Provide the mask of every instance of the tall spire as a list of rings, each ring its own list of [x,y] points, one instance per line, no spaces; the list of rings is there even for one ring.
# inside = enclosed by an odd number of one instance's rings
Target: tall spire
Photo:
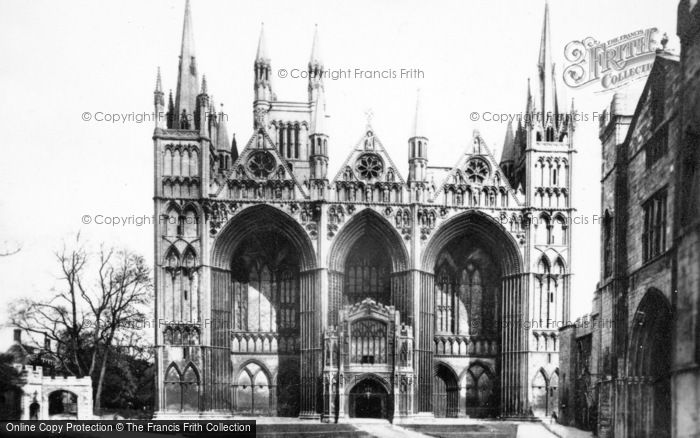
[[[157,71],[157,75],[155,88],[154,93],[154,104],[164,106],[164,94],[162,88],[162,83],[160,67],[158,67]]]
[[[215,101],[215,98],[212,94],[209,98],[208,107],[206,108],[207,118],[207,123],[209,131],[208,134],[210,139],[215,147],[217,146],[219,127]],[[206,79],[203,75],[203,88],[206,81]]]
[[[256,62],[265,61],[269,61],[266,44],[264,30],[264,23],[261,23],[261,28],[258,43],[256,55]]]
[[[231,152],[231,157],[232,163],[236,161],[238,158],[238,151],[236,138],[235,133],[234,133],[232,137]]]
[[[175,110],[172,90],[171,88],[169,91],[168,105],[167,114],[167,128],[171,129],[175,128]]]
[[[228,151],[230,146],[228,133],[223,108],[223,104],[221,104],[221,109],[219,113],[214,113],[213,117],[217,118],[217,128],[216,148],[220,150],[224,150]]]
[[[538,108],[545,120],[548,112],[552,112],[556,118],[557,107],[554,80],[555,68],[552,60],[551,37],[551,30],[549,14],[549,2],[546,0],[540,45],[538,63],[540,108]]]
[[[423,135],[422,116],[422,112],[420,94],[420,89],[418,89],[416,95],[416,102],[412,133],[411,137],[426,137]]]
[[[542,67],[544,65],[548,62],[552,63],[551,62],[551,46],[550,35],[549,12],[549,6],[548,1],[545,1],[545,6],[543,26],[542,30],[539,53],[538,66]]]
[[[155,126],[158,129],[166,128],[167,124],[165,116],[165,105],[164,94],[162,88],[162,82],[160,68],[159,66],[157,70],[157,75],[155,88],[154,93]]]
[[[512,123],[510,120],[507,125],[506,131],[500,163],[502,165],[506,163],[515,161],[516,152],[515,147],[515,141]]]
[[[254,68],[255,77],[254,88],[255,96],[254,101],[267,102],[274,100],[274,96],[272,92],[272,81],[271,66],[267,51],[264,30],[264,23],[262,23],[258,43]],[[256,111],[260,110],[265,108],[256,107]]]
[[[157,71],[157,75],[155,92],[162,93],[162,86],[161,71],[160,66],[158,66]]]
[[[325,96],[323,88],[319,88],[315,101],[313,103],[310,142],[311,149],[310,158],[311,163],[310,176],[311,180],[326,180],[328,167],[328,135],[326,131],[325,119],[326,115],[325,108]],[[323,196],[325,184],[317,186],[320,196]]]
[[[319,42],[318,25],[315,25],[312,46],[311,54],[309,64],[314,65],[312,64],[317,64],[322,65],[323,63],[321,59],[321,52]]]
[[[409,173],[408,179],[410,183],[417,182],[422,182],[427,180],[427,156],[428,140],[423,133],[420,90],[417,90],[416,97],[416,104],[411,135],[408,140],[408,151]],[[409,195],[414,197],[414,194]]]
[[[530,127],[533,123],[533,117],[537,117],[535,106],[532,95],[531,84],[531,80],[529,77],[527,81],[526,109],[525,110],[525,125]]]
[[[324,87],[323,80],[323,62],[321,58],[321,53],[319,41],[318,27],[316,24],[314,31],[311,53],[308,65],[308,99],[311,103],[317,100],[320,96]]]
[[[203,74],[202,78],[201,89],[201,93],[199,94],[207,94],[208,92],[208,88],[207,84],[206,75]]]
[[[193,119],[196,107],[196,101],[199,90],[197,69],[194,45],[193,29],[191,15],[190,0],[186,0],[183,27],[177,86],[175,102],[175,109],[176,127],[193,129]],[[183,111],[185,115],[185,120],[180,120],[183,116]]]

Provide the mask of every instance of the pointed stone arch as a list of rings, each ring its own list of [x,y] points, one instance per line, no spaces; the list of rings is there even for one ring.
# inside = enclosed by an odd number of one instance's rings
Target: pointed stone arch
[[[520,246],[509,232],[497,220],[482,212],[466,211],[451,218],[438,227],[426,245],[420,263],[420,312],[418,346],[418,367],[419,381],[432,383],[432,369],[433,355],[448,354],[434,348],[438,310],[453,317],[456,336],[479,334],[483,339],[474,345],[473,352],[470,345],[467,350],[476,355],[492,351],[492,346],[501,345],[501,355],[496,373],[489,376],[489,387],[498,388],[504,376],[504,371],[526,366],[526,359],[518,352],[525,350],[522,339],[516,329],[498,323],[502,319],[517,318],[520,306],[527,305],[526,283]],[[499,409],[503,412],[513,412],[520,408],[515,399],[528,383],[513,381],[512,372],[506,376],[511,379],[511,384],[502,391],[493,391],[489,397],[489,402],[483,406],[479,405],[477,396],[470,407],[475,415],[495,415]],[[459,279],[451,289],[453,298],[448,301],[448,310],[443,309],[445,303],[436,301],[444,292],[436,281],[435,275],[442,252],[451,253],[460,271]],[[419,409],[432,410],[432,401],[419,396]],[[479,271],[478,281],[472,281],[472,272]],[[423,386],[420,390],[432,394],[432,388]],[[503,348],[504,343],[509,345],[509,351]],[[452,310],[449,303],[455,303]],[[479,324],[470,323],[478,320]],[[465,269],[469,275],[464,276]]]
[[[165,227],[163,227],[165,236],[172,238],[178,237],[178,226],[182,212],[181,208],[176,202],[172,201],[168,203],[163,211],[163,215],[162,219],[166,221]]]
[[[540,368],[533,377],[531,383],[532,405],[533,413],[537,416],[546,416],[547,414],[549,391],[549,377],[547,372],[542,368]]]
[[[268,415],[274,411],[274,388],[270,372],[264,364],[258,360],[250,359],[242,364],[238,372],[234,381],[234,407],[235,411],[242,414],[257,415]]]
[[[552,265],[549,259],[546,254],[542,254],[537,264],[537,272],[543,274],[549,274],[551,271],[551,267]]]
[[[641,300],[634,314],[628,354],[628,374],[631,378],[627,396],[631,414],[627,425],[630,436],[651,437],[671,437],[671,369],[673,317],[672,307],[663,293],[657,289],[650,288]]]
[[[313,269],[317,265],[314,247],[307,233],[295,219],[277,208],[267,205],[255,205],[245,209],[235,216],[223,227],[212,246],[211,257],[212,266],[222,269],[229,269],[235,251],[245,237],[254,233],[265,233],[276,232],[287,238],[294,247],[298,251],[302,270]]]
[[[505,276],[523,272],[523,266],[518,244],[512,236],[505,228],[489,215],[478,211],[467,211],[451,218],[438,227],[429,241],[423,253],[421,261],[421,269],[427,272],[433,273],[436,261],[442,249],[455,239],[465,234],[477,236],[485,244],[503,256],[500,265]]]
[[[391,385],[385,379],[374,373],[364,373],[354,378],[352,384],[346,386],[346,393],[348,397],[347,413],[350,417],[371,418],[386,418],[391,420],[393,412],[393,400],[391,396],[392,392]]]
[[[560,380],[559,368],[555,368],[549,377],[549,405],[548,409],[550,417],[555,414],[559,415],[558,414],[559,402],[559,378]]]
[[[477,360],[471,363],[469,367],[465,369],[460,377],[460,382],[463,382],[465,393],[464,403],[467,415],[474,417],[482,417],[493,416],[497,410],[496,400],[497,386],[497,379],[493,369],[490,365],[481,360]]]
[[[180,411],[181,409],[182,389],[180,384],[182,377],[182,375],[177,364],[173,362],[167,368],[164,374],[164,409],[170,411]]]
[[[403,240],[394,227],[381,215],[370,209],[365,209],[349,219],[339,231],[330,247],[328,256],[329,276],[329,284],[328,315],[330,324],[336,324],[338,313],[344,305],[360,302],[365,298],[370,298],[385,305],[394,305],[400,313],[402,320],[408,322],[412,316],[412,309],[409,304],[408,253]]]
[[[436,417],[444,417],[453,418],[458,416],[459,410],[459,384],[456,373],[449,365],[440,361],[435,363],[433,374],[433,412]]]
[[[191,269],[197,265],[199,260],[197,252],[192,245],[188,244],[185,248],[182,254],[181,265],[186,268]]]
[[[163,259],[163,265],[167,268],[175,269],[180,266],[180,253],[175,245],[171,245],[167,250]]]
[[[223,409],[236,404],[224,392],[226,385],[240,377],[233,372],[239,367],[238,363],[253,354],[265,353],[271,370],[281,369],[293,363],[313,364],[320,360],[320,331],[314,327],[320,327],[321,299],[318,289],[319,275],[315,250],[307,231],[288,213],[269,205],[256,205],[244,209],[231,218],[214,241],[211,253],[211,307],[212,311],[211,338],[219,362],[226,365],[212,370],[212,379],[220,386],[223,393],[221,404]],[[310,364],[301,369],[298,382],[291,382],[300,390],[288,402],[290,415],[306,415],[316,411],[318,369]],[[275,387],[269,372],[266,378],[268,390],[255,387],[251,396],[268,401],[265,415],[276,411]],[[263,414],[261,404],[252,407],[255,415]],[[303,211],[312,211],[314,206],[303,206]],[[230,333],[232,328],[236,335],[233,344]],[[315,221],[310,213],[306,221]],[[229,354],[232,345],[237,349]]]
[[[552,227],[552,218],[546,212],[542,212],[537,218],[535,224],[535,244],[540,245],[547,245],[551,243]]]
[[[551,222],[551,244],[558,245],[565,245],[567,242],[567,232],[568,226],[566,217],[560,213],[556,213]]]
[[[385,245],[391,257],[392,272],[399,272],[408,268],[408,252],[399,233],[387,220],[374,210],[368,208],[358,213],[349,220],[345,224],[338,232],[336,237],[331,245],[329,252],[328,265],[331,270],[342,272],[347,258],[354,244],[365,235],[369,235],[379,240],[381,245]]]
[[[199,411],[200,407],[199,403],[201,378],[199,370],[194,363],[190,362],[186,365],[181,376],[182,411]]]
[[[558,256],[555,261],[554,266],[554,273],[560,275],[565,275],[567,272],[567,267],[566,263],[563,258],[564,257]]]
[[[200,209],[194,204],[188,202],[182,209],[178,224],[181,229],[181,235],[189,238],[193,238],[199,235],[199,232],[201,213]]]

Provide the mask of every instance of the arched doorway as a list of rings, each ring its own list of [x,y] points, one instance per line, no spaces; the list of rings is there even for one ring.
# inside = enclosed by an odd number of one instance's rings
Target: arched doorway
[[[474,241],[473,237],[465,237],[454,241],[441,252],[435,267],[436,276],[434,298],[435,320],[435,335],[448,335],[479,336],[496,342],[498,335],[498,314],[497,301],[500,290],[500,267],[486,246]],[[475,351],[475,355],[490,355],[491,351]]]
[[[299,416],[298,388],[299,376],[298,372],[300,337],[300,263],[298,254],[289,240],[277,232],[271,231],[267,233],[252,233],[242,241],[234,254],[231,266],[232,294],[232,328],[236,342],[232,346],[233,353],[273,354],[277,356],[278,389],[276,399],[272,407],[279,416]],[[259,400],[254,406],[249,403],[236,403],[237,411],[257,415],[268,414],[270,410],[268,387],[271,383],[268,377],[257,371],[248,373],[247,368],[238,378],[239,391],[248,391]],[[237,400],[248,400],[248,396],[241,395]]]
[[[672,337],[672,314],[670,305],[662,293],[656,290],[649,290],[640,303],[634,316],[629,355],[629,374],[631,383],[628,387],[629,422],[628,427],[629,436],[662,438],[671,436],[671,383],[670,378]]]
[[[182,373],[173,362],[168,368],[165,374],[165,400],[165,410],[174,411],[188,411],[195,412],[199,411],[199,406],[200,380],[199,373],[192,363],[188,364]]]
[[[528,301],[525,294],[521,254],[518,245],[512,234],[490,216],[476,211],[468,211],[450,218],[436,230],[422,255],[421,292],[420,301],[421,311],[421,335],[418,339],[419,382],[436,383],[432,375],[426,375],[425,362],[440,360],[444,357],[459,356],[472,358],[477,365],[467,373],[466,409],[469,416],[494,416],[500,412],[506,414],[523,414],[523,404],[518,402],[522,386],[528,383],[518,381],[524,370],[526,343],[519,335],[515,324],[500,324],[504,320],[517,319]],[[418,390],[418,411],[436,411],[433,397],[425,398],[425,391],[431,396],[434,390],[424,386]],[[506,372],[511,383],[501,391],[500,382]],[[511,351],[505,354],[503,348],[506,343]],[[428,372],[433,371],[431,362]]]
[[[349,404],[349,413],[351,418],[388,418],[389,412],[389,396],[384,386],[375,379],[367,378],[357,383],[350,391]]]
[[[355,304],[368,298],[378,303],[395,306],[400,313],[401,321],[410,323],[412,316],[412,309],[409,304],[408,275],[406,271],[408,264],[408,255],[404,242],[394,227],[383,217],[371,209],[365,209],[354,216],[341,228],[329,251],[329,289],[328,304],[329,324],[334,325],[338,324],[338,315],[343,306]]]
[[[457,379],[453,371],[443,364],[436,365],[433,387],[433,397],[434,415],[437,417],[448,417],[453,418],[458,416],[459,406],[459,391]]]
[[[475,363],[469,367],[465,375],[466,401],[466,414],[470,417],[478,418],[491,417],[497,415],[497,405],[495,401],[494,380],[492,373],[486,366],[480,363]]]
[[[549,399],[548,397],[549,405],[547,410],[550,417],[556,413],[558,417],[559,397],[559,388],[558,390],[559,382],[559,374],[558,369],[551,374],[549,382]]]
[[[78,399],[77,395],[71,392],[63,390],[58,390],[49,394],[48,400],[49,402],[49,419],[77,419],[78,409]]]
[[[265,370],[258,363],[248,363],[240,372],[235,387],[235,404],[236,412],[249,415],[270,415],[270,383],[269,378]]]
[[[40,411],[40,404],[35,400],[30,404],[29,411],[29,419],[32,420],[37,420],[39,419]]]
[[[309,346],[317,344],[317,334],[302,328],[316,326],[320,309],[315,301],[315,254],[307,233],[296,221],[283,211],[267,205],[247,207],[229,222],[218,237],[212,251],[212,312],[215,320],[230,324],[222,327],[212,325],[212,344],[231,350],[227,358],[222,351],[221,366],[215,367],[215,374],[226,369],[222,362],[231,362],[232,368],[228,377],[223,375],[214,379],[231,383],[235,386],[232,404],[234,412],[259,415],[299,416],[304,406],[311,410],[317,396],[317,389],[312,385],[302,388],[299,384],[305,373],[308,381],[316,381],[313,376],[316,351]],[[265,355],[267,371],[261,372],[245,362],[252,356]],[[308,352],[309,357],[304,358],[304,351]],[[300,368],[302,362],[310,365]]]
[[[536,374],[532,382],[531,388],[532,398],[532,402],[531,407],[535,416],[541,417],[549,415],[548,409],[550,405],[550,392],[548,379],[544,370],[540,369]]]

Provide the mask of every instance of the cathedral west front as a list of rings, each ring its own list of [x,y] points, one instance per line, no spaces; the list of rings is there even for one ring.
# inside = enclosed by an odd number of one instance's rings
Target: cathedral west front
[[[272,66],[262,30],[253,64],[254,74],[253,127],[244,144],[229,137],[225,122],[219,119],[195,55],[190,1],[186,4],[176,89],[166,97],[159,71],[154,98],[155,110],[168,116],[157,121],[154,133],[154,205],[159,220],[155,228],[156,320],[165,322],[156,329],[157,418],[216,418],[251,416],[299,417],[333,422],[356,418],[381,418],[397,422],[415,417],[497,417],[518,418],[550,416],[558,410],[558,370],[559,329],[569,318],[571,259],[571,172],[574,153],[572,116],[558,96],[549,35],[549,11],[545,8],[537,75],[527,86],[524,111],[531,115],[506,131],[502,154],[498,160],[477,131],[455,152],[452,167],[430,166],[430,142],[418,100],[414,120],[406,120],[408,163],[394,162],[381,140],[381,129],[368,122],[350,150],[338,146],[351,142],[334,140],[326,128],[324,69],[315,31],[308,66],[308,99],[297,103],[278,98],[271,82]],[[331,156],[341,166],[329,173]]]

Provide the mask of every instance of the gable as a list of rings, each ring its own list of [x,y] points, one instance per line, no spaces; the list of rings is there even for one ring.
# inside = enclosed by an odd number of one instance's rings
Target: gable
[[[649,138],[656,129],[674,116],[678,98],[678,84],[679,66],[678,61],[657,55],[655,61],[636,106],[625,141],[628,146],[628,153],[631,158],[637,151]]]
[[[512,207],[521,205],[521,200],[516,195],[487,145],[479,133],[475,130],[471,142],[457,162],[447,173],[440,185],[436,187],[432,199],[432,203],[472,206]]]
[[[371,127],[368,127],[363,137],[359,140],[343,163],[333,180],[333,184],[340,182],[356,182],[371,185],[386,183],[404,185],[405,181],[381,142],[374,132]]]
[[[257,133],[253,134],[226,175],[211,182],[211,192],[215,193],[217,197],[229,197],[271,200],[290,200],[307,197],[308,193],[295,177],[288,162],[282,158],[276,146],[264,128],[260,128]]]

